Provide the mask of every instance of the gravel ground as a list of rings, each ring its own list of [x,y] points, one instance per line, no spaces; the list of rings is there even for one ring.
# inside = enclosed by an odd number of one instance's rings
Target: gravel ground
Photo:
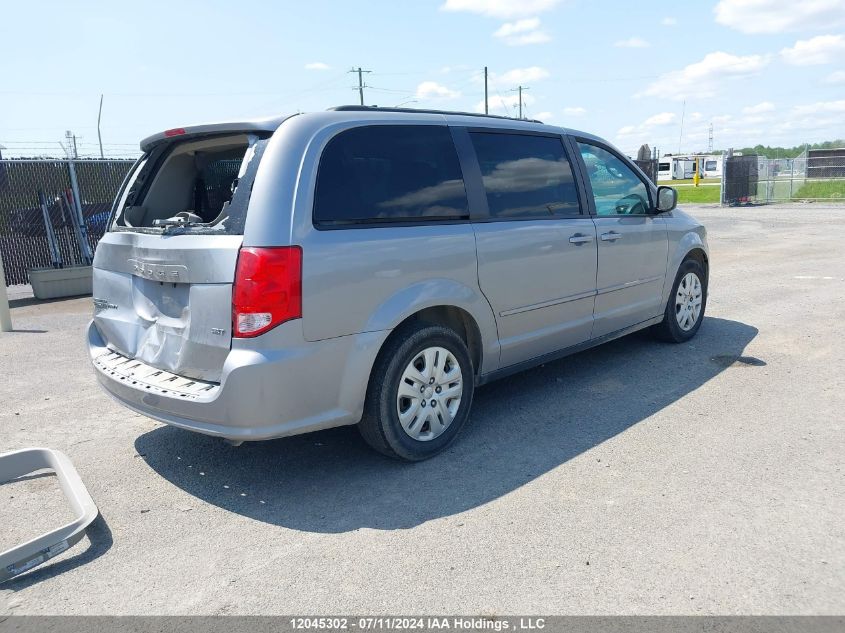
[[[70,455],[103,515],[75,549],[0,588],[0,614],[284,614],[299,613],[840,614],[845,612],[845,413],[845,249],[845,208],[797,205],[739,209],[691,208],[709,228],[712,253],[711,293],[707,318],[696,340],[677,347],[635,335],[479,389],[471,421],[451,451],[415,466],[391,462],[369,451],[353,427],[236,448],[162,425],[121,408],[100,392],[86,361],[82,335],[90,314],[90,298],[41,303],[22,298],[13,300],[14,333],[0,335],[0,451],[47,445]],[[64,519],[53,477],[39,477],[0,488],[0,549]]]

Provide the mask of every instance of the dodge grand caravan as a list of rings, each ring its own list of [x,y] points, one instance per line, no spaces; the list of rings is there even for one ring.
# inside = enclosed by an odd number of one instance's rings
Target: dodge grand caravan
[[[702,322],[707,298],[708,254],[704,227],[676,207],[676,190],[654,186],[634,164],[607,142],[591,134],[520,120],[447,112],[344,106],[327,111],[269,120],[214,124],[172,129],[143,140],[141,158],[125,179],[94,261],[94,317],[88,331],[89,354],[102,387],[125,406],[168,424],[238,442],[279,437],[356,423],[366,441],[379,452],[406,460],[421,460],[444,450],[467,420],[475,386],[650,326],[662,339],[682,343],[695,335]]]

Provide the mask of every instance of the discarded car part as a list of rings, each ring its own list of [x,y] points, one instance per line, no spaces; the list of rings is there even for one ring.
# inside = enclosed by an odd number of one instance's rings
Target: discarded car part
[[[50,469],[54,471],[58,479],[60,486],[76,517],[73,521],[22,544],[0,553],[0,584],[41,564],[73,546],[83,537],[86,529],[98,515],[98,510],[82,481],[69,459],[61,452],[45,448],[30,448],[0,454],[0,484],[11,482],[19,478],[43,469]]]

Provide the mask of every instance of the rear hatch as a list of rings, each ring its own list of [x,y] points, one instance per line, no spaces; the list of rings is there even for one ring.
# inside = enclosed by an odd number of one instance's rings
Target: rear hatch
[[[99,243],[94,260],[94,324],[110,350],[177,375],[218,383],[232,340],[232,288],[252,184],[269,133],[260,131],[190,132],[180,129],[157,136],[127,177],[114,207],[110,228]]]

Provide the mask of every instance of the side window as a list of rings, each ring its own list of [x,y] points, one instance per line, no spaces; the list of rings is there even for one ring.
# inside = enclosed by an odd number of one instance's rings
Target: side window
[[[644,183],[629,166],[614,154],[602,148],[585,143],[579,142],[578,145],[585,164],[592,188],[597,216],[622,215],[640,215],[649,213],[651,207],[648,189]]]
[[[363,126],[339,133],[325,147],[319,164],[314,205],[314,223],[322,224],[369,223],[468,218],[468,205],[465,189],[456,151],[449,130],[444,126]]]
[[[560,138],[529,135],[477,132],[469,132],[481,170],[491,218],[521,219],[578,214],[580,210],[576,186],[573,176],[571,165],[566,155]]]

